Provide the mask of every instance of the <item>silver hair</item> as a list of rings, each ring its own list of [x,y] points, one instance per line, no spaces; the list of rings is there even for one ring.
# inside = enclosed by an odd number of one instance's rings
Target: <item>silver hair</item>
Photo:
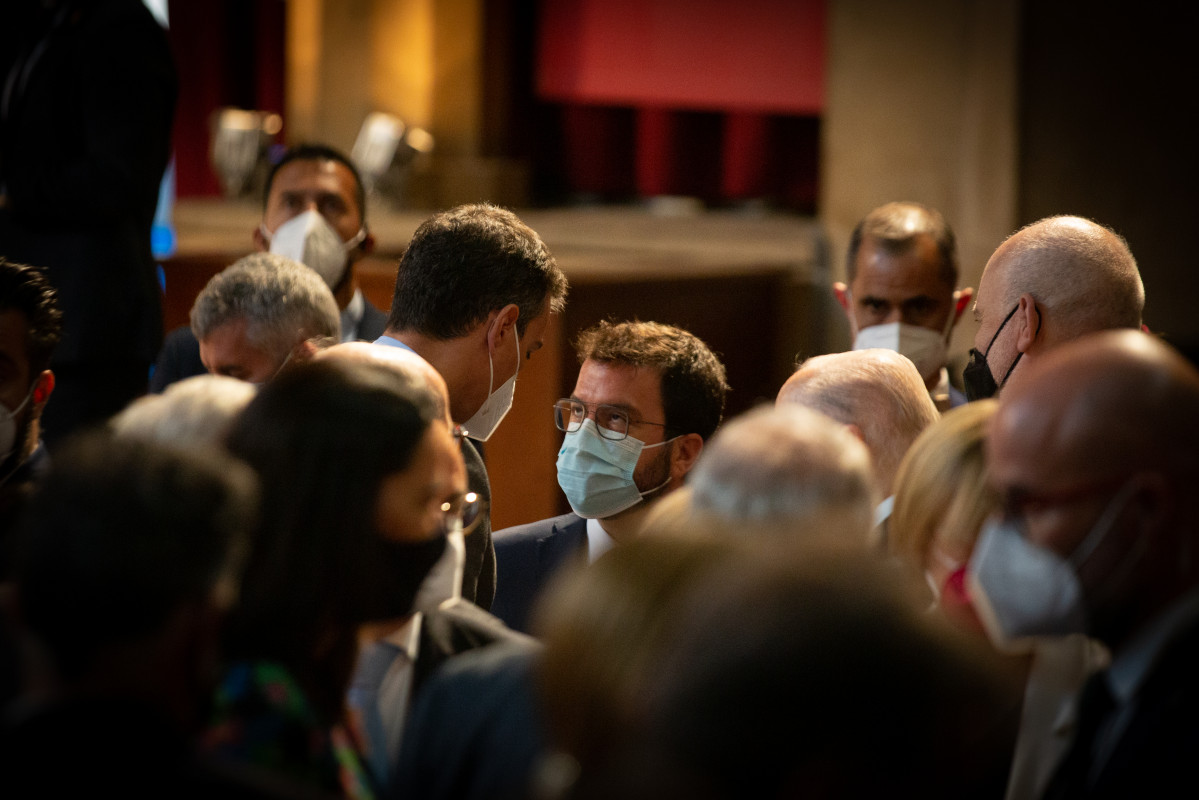
[[[340,339],[340,312],[331,291],[317,273],[300,263],[276,254],[261,252],[244,257],[213,277],[196,298],[190,317],[192,331],[198,340],[203,340],[220,326],[238,319],[246,319],[246,336],[252,344],[282,357],[299,343],[314,338]]]
[[[904,356],[889,350],[873,349],[824,355],[808,359],[780,391],[779,403],[795,403],[813,409],[845,425],[856,425],[873,459],[877,479],[884,494],[890,494],[891,482],[902,458],[918,435],[939,419],[939,414],[914,364]]]
[[[869,453],[847,429],[815,411],[793,405],[760,407],[728,422],[713,436],[687,479],[694,511],[713,514],[731,521],[804,523],[820,521],[834,515],[847,516],[864,534],[871,526],[876,497]]]
[[[205,374],[190,377],[168,386],[162,394],[146,395],[136,400],[109,421],[109,426],[117,436],[149,440],[185,449],[222,446],[224,438],[233,421],[256,394],[257,388],[252,384],[226,376]]]

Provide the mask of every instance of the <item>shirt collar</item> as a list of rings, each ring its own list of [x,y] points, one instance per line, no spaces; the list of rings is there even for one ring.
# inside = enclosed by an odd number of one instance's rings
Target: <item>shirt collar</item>
[[[354,292],[350,301],[340,314],[341,326],[341,342],[357,341],[359,328],[365,313],[365,301],[360,288]]]
[[[615,545],[615,541],[603,528],[598,519],[587,519],[588,551],[588,562],[593,562],[600,556]]]

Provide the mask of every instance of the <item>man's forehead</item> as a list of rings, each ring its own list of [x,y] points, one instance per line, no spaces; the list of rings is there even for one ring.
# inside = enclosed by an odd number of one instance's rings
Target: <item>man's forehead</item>
[[[656,368],[625,363],[587,359],[581,367],[574,393],[577,398],[588,402],[624,406],[646,412],[661,406],[661,372]]]
[[[286,194],[294,194],[299,193],[309,195],[332,194],[342,198],[352,207],[356,207],[356,184],[352,173],[346,166],[337,161],[325,159],[300,159],[286,164],[278,170],[272,183],[268,204],[276,202]]]
[[[886,296],[908,296],[926,295],[938,299],[951,297],[954,290],[953,283],[945,280],[939,254],[934,241],[928,235],[923,235],[901,252],[890,252],[879,242],[868,237],[863,242],[856,259],[856,273],[850,287],[856,298],[868,294]]]

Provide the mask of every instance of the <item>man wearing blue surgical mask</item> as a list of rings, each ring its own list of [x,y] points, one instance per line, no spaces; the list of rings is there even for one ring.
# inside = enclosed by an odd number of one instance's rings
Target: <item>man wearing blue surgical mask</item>
[[[1071,740],[1063,758],[1043,765],[1048,783],[1042,797],[1194,796],[1199,789],[1192,758],[1199,749],[1199,686],[1194,677],[1199,668],[1199,519],[1194,512],[1193,495],[1199,476],[1199,371],[1158,339],[1138,331],[1110,331],[1079,338],[1030,363],[1001,395],[986,447],[989,478],[1003,509],[985,524],[968,566],[967,581],[973,602],[992,640],[1004,650],[1024,650],[1077,633],[1098,639],[1111,653],[1110,667],[1094,674],[1060,713],[1043,714],[1041,730],[1023,723],[1017,751],[1046,756],[1065,732]],[[1062,686],[1061,674],[1048,675],[1034,666],[1044,685]]]
[[[517,630],[527,630],[529,610],[542,588],[559,568],[585,557],[589,562],[611,547],[636,536],[653,502],[681,486],[721,419],[728,388],[724,366],[701,340],[681,328],[652,322],[601,323],[581,333],[575,347],[582,366],[572,396],[559,400],[552,409],[554,422],[564,436],[557,460],[557,478],[573,513],[497,532],[495,537],[499,582],[492,612]]]
[[[946,367],[948,344],[954,328],[972,298],[972,288],[957,289],[958,267],[954,233],[938,211],[914,202],[892,202],[875,209],[859,222],[852,235],[846,264],[848,283],[833,283],[833,292],[848,317],[854,350],[881,348],[898,352],[913,361],[940,412],[967,402],[965,396],[951,385]]]

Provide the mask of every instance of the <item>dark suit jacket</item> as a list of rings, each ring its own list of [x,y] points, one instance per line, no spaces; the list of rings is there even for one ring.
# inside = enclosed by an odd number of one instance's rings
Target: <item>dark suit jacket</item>
[[[1134,797],[1175,798],[1199,796],[1199,774],[1194,767],[1199,751],[1199,674],[1199,620],[1194,620],[1163,652],[1133,701],[1136,705],[1133,716],[1091,787],[1063,786],[1058,777],[1051,780],[1045,798],[1130,798]]]
[[[181,326],[171,331],[166,337],[153,370],[150,382],[150,392],[159,394],[170,384],[191,376],[204,374],[206,370],[201,360],[198,343],[189,326]],[[358,337],[359,341],[373,341],[381,336],[386,326],[387,315],[372,305],[369,301],[365,301],[363,318],[359,326]]]
[[[499,531],[494,536],[498,580],[495,597],[491,611],[513,629],[528,632],[529,615],[534,603],[546,584],[557,571],[574,559],[586,559],[588,552],[586,520],[573,513]]]
[[[498,800],[528,797],[529,780],[543,747],[545,737],[535,697],[532,671],[540,647],[522,642],[503,642],[462,654],[447,662],[415,696],[405,729],[392,783],[384,797],[453,800]]]
[[[11,260],[43,267],[58,292],[65,333],[55,352],[54,364],[133,362],[149,366],[159,348],[162,334],[160,291],[149,239],[162,176],[170,155],[170,133],[177,93],[176,73],[166,35],[140,0],[103,0],[75,5],[44,41],[42,25],[0,32],[0,42],[6,51],[0,61],[29,72],[12,96],[7,114],[0,121],[0,182],[7,194],[6,207],[0,209],[0,251]]]
[[[527,648],[534,646],[534,640],[505,626],[499,619],[468,601],[461,600],[445,604],[434,611],[424,613],[420,630],[418,655],[413,670],[413,691],[415,695],[432,675],[453,656],[488,645],[504,642]]]
[[[364,297],[364,313],[359,325],[357,340],[362,341],[373,342],[385,333],[388,315],[374,306]]]
[[[496,553],[493,544],[489,513],[485,513],[477,528],[465,537],[466,556],[462,589],[462,596],[485,610],[491,610],[496,595],[497,575]],[[484,461],[475,443],[467,438],[461,441],[461,450],[466,466],[469,490],[479,494],[489,507],[491,497],[489,480]]]

